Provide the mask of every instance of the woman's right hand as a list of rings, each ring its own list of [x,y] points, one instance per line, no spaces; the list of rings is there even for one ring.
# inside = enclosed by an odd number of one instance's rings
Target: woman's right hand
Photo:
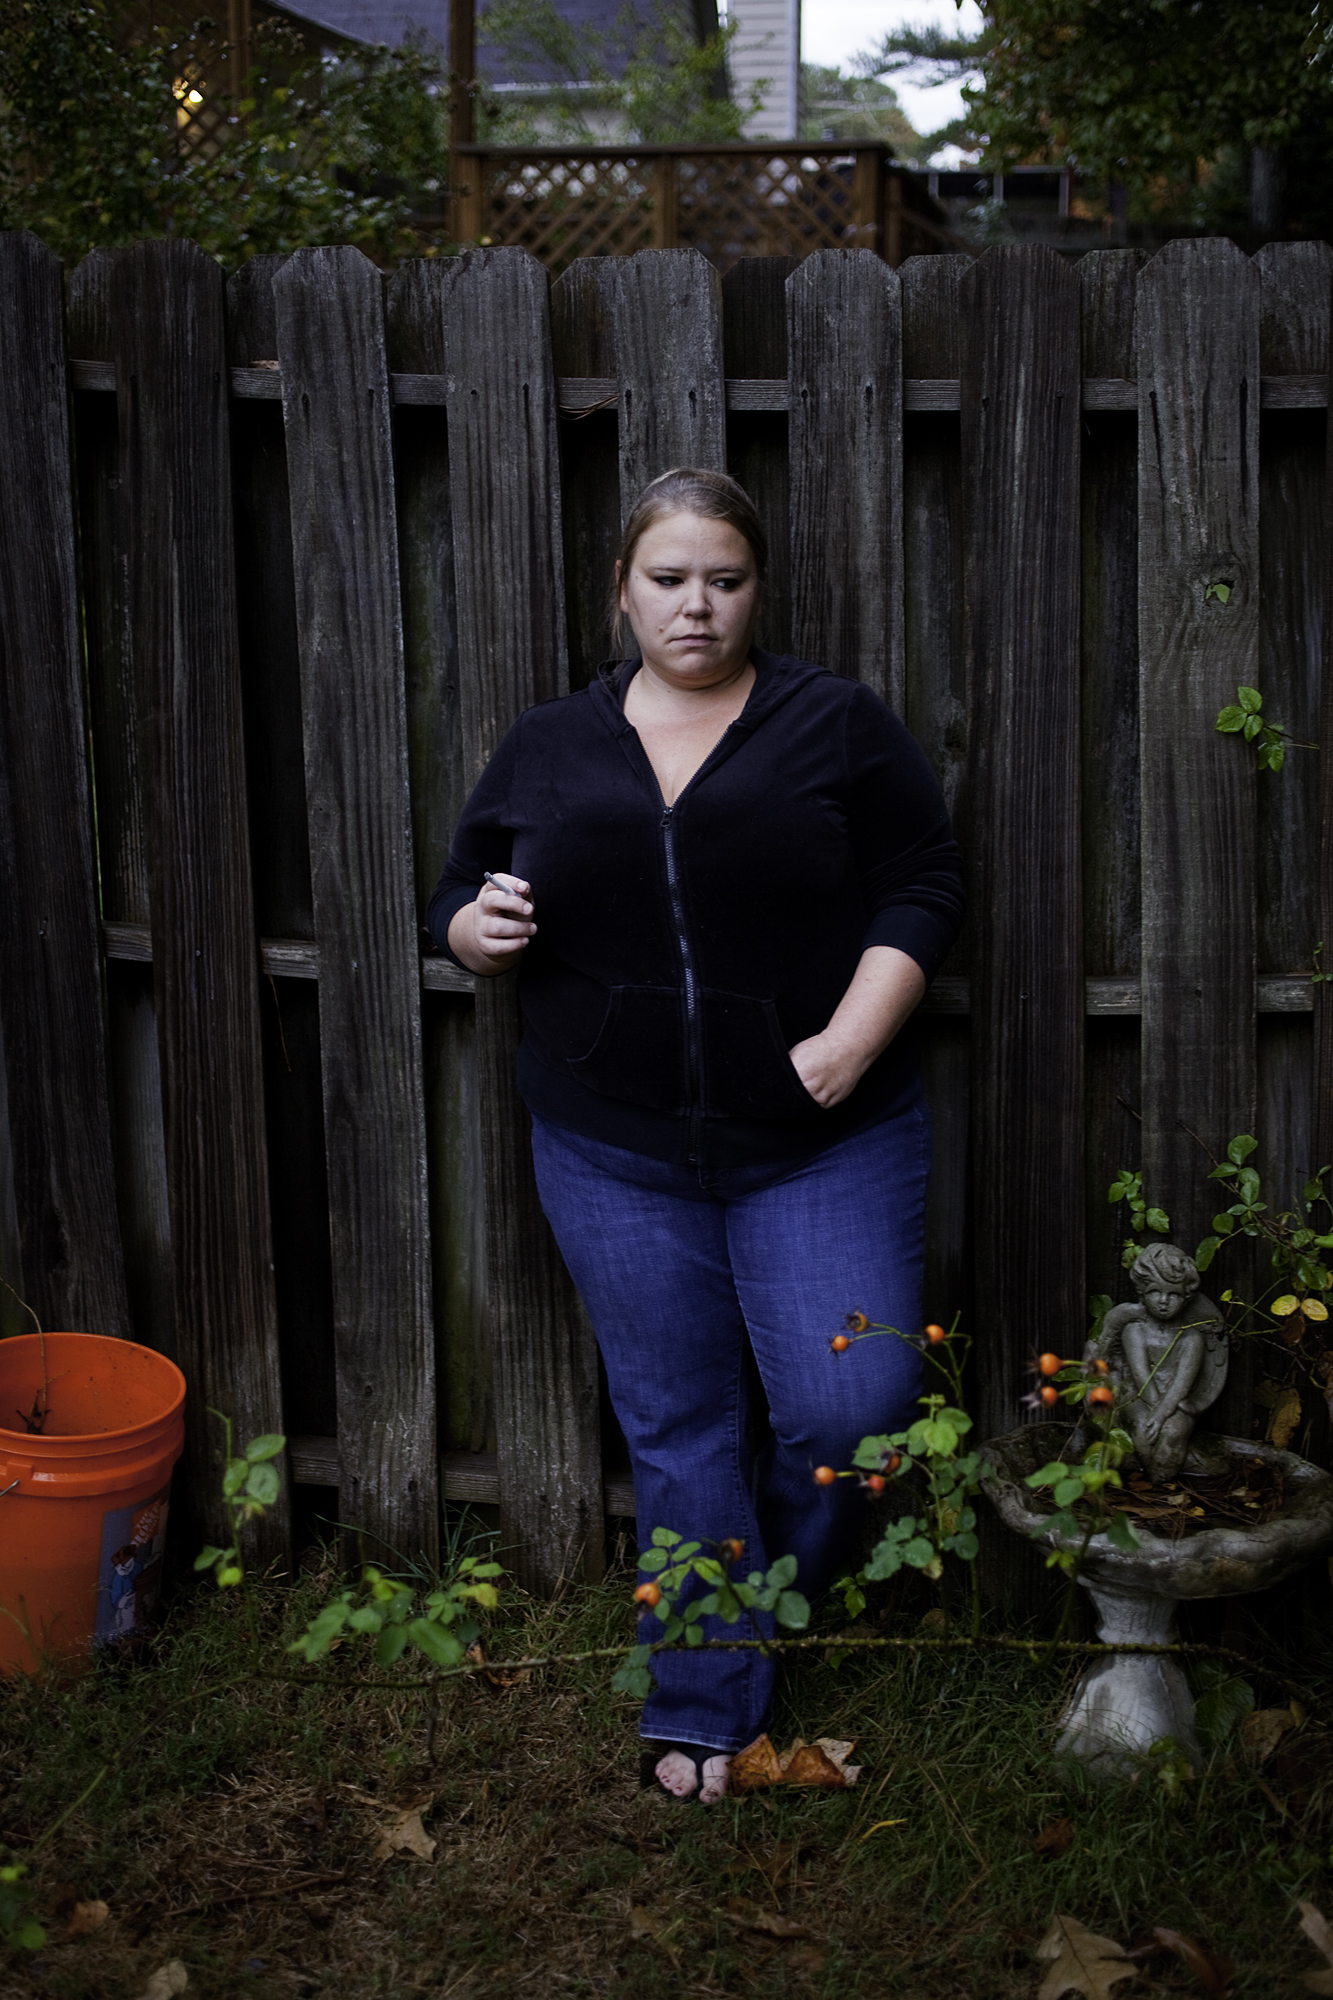
[[[536,929],[530,885],[519,878],[506,875],[507,889],[490,882],[484,884],[475,900],[458,911],[451,922],[448,935],[449,947],[468,969],[481,976],[497,976],[514,966]]]

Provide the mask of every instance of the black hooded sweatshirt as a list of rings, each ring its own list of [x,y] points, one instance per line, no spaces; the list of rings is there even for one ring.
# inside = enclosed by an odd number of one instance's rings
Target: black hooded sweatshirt
[[[891,1115],[913,1096],[918,1074],[910,1035],[899,1035],[843,1103],[826,1111],[804,1090],[787,1050],[826,1027],[868,946],[891,945],[913,957],[930,980],[956,936],[963,908],[960,860],[939,786],[918,744],[873,691],[812,664],[754,649],[756,678],[746,705],[669,809],[622,699],[639,660],[622,663],[586,690],[527,710],[508,733],[468,800],[428,911],[429,929],[444,952],[451,918],[477,895],[487,869],[531,883],[537,928],[517,973],[526,1027],[519,1057],[519,1088],[533,1113],[567,1130],[660,1160],[697,1163],[704,1174],[769,1167],[772,1176]]]

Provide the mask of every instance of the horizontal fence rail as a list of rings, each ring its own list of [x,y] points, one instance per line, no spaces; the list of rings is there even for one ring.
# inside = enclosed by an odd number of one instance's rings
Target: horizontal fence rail
[[[185,244],[94,254],[69,278],[32,237],[0,236],[0,392],[12,417],[0,446],[0,886],[13,913],[1,990],[0,1275],[53,1322],[130,1335],[179,1358],[191,1382],[190,1504],[209,1514],[208,1402],[250,1429],[284,1427],[296,1486],[375,1547],[432,1556],[440,1503],[497,1505],[517,1573],[536,1588],[600,1569],[604,1518],[634,1511],[622,1442],[599,1388],[592,1336],[538,1211],[511,1069],[519,1026],[510,983],[473,981],[417,930],[469,785],[521,709],[589,682],[603,656],[605,588],[625,513],[644,482],[673,462],[726,465],[755,496],[774,556],[760,642],[865,678],[906,718],[940,776],[972,874],[968,926],[921,1008],[918,1036],[936,1133],[926,1252],[929,1311],[975,1327],[979,1408],[991,1429],[1018,1422],[1030,1349],[1081,1340],[1088,1294],[1120,1290],[1121,1215],[1104,1198],[1116,1169],[1141,1167],[1187,1246],[1199,1236],[1209,1147],[1252,1129],[1279,1206],[1333,1153],[1333,1022],[1315,948],[1333,935],[1333,785],[1320,754],[1294,747],[1277,775],[1212,725],[1243,683],[1295,737],[1322,744],[1333,725],[1324,667],[1330,249],[1192,242],[1065,261],[1040,248],[889,258],[845,246],[711,261],[692,248],[573,260],[555,277],[511,246],[406,265],[387,283],[353,250],[257,258],[229,281]],[[991,1587],[1031,1603],[1027,1551],[989,1551]],[[1237,1364],[1222,1421],[1248,1433],[1252,1385]],[[1300,1441],[1328,1455],[1314,1418]]]

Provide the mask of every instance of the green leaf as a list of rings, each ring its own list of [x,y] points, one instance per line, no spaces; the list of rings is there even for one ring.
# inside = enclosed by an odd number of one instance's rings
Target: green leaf
[[[1147,1227],[1159,1234],[1167,1234],[1170,1230],[1170,1221],[1165,1211],[1157,1207],[1149,1207],[1146,1211],[1145,1221]]]
[[[659,1547],[651,1547],[641,1551],[638,1560],[639,1569],[650,1574],[660,1570],[671,1560],[665,1548]]]
[[[266,1507],[273,1505],[279,1498],[281,1487],[280,1477],[277,1469],[272,1463],[262,1462],[253,1466],[249,1472],[245,1485],[245,1491],[248,1497],[259,1505]]]
[[[236,1564],[232,1564],[218,1570],[216,1580],[219,1588],[234,1588],[242,1582],[244,1573],[242,1568]]]
[[[1045,1486],[1053,1486],[1064,1479],[1068,1468],[1062,1462],[1050,1462],[1026,1476],[1024,1483],[1029,1487],[1038,1488]]]
[[[374,1657],[377,1665],[383,1668],[389,1667],[400,1657],[408,1642],[408,1627],[398,1624],[392,1624],[385,1627],[378,1635],[374,1648]]]
[[[903,1559],[915,1568],[926,1569],[936,1560],[936,1552],[932,1543],[923,1536],[918,1536],[904,1545],[903,1552]]]
[[[977,1557],[979,1550],[979,1540],[974,1532],[968,1530],[953,1538],[949,1545],[951,1551],[964,1561],[972,1562]]]
[[[770,1567],[765,1580],[769,1587],[785,1588],[791,1585],[796,1579],[798,1568],[797,1558],[790,1553],[780,1558]]]
[[[1255,1701],[1254,1690],[1247,1681],[1218,1662],[1199,1662],[1195,1669],[1194,1678],[1198,1693],[1195,1711],[1196,1724],[1207,1748],[1212,1751],[1224,1747],[1242,1718],[1254,1709]]]
[[[223,1474],[222,1489],[224,1498],[229,1499],[235,1498],[245,1484],[250,1472],[250,1466],[245,1459],[233,1459],[228,1461]]]
[[[653,1528],[651,1536],[652,1547],[669,1549],[677,1546],[681,1540],[680,1535],[662,1527]]]
[[[779,1595],[775,1608],[775,1617],[779,1624],[792,1630],[803,1630],[809,1623],[811,1611],[808,1601],[801,1593],[785,1588]]]
[[[854,1453],[852,1463],[856,1469],[875,1471],[890,1454],[891,1441],[887,1435],[864,1437]]]
[[[1140,1539],[1129,1517],[1124,1512],[1116,1512],[1107,1531],[1108,1539],[1124,1552],[1131,1553],[1140,1547]]]
[[[1243,727],[1244,740],[1251,743],[1260,733],[1264,726],[1260,718],[1252,714],[1247,717]]]
[[[887,1538],[876,1546],[866,1564],[865,1574],[868,1579],[874,1581],[888,1580],[898,1573],[903,1563],[902,1545]]]
[[[1076,1477],[1062,1479],[1055,1487],[1053,1496],[1058,1507],[1069,1507],[1082,1497],[1085,1489],[1083,1479]]]
[[[1256,715],[1262,709],[1263,701],[1262,693],[1253,687],[1239,686],[1237,692],[1239,705],[1247,714]],[[1226,586],[1218,585],[1214,587],[1219,591]]]
[[[385,1623],[384,1613],[378,1606],[366,1605],[353,1610],[349,1614],[347,1621],[349,1628],[359,1633],[380,1632]]]
[[[399,1652],[410,1641],[426,1659],[437,1665],[450,1666],[459,1664],[464,1656],[464,1644],[459,1635],[433,1621],[415,1619],[404,1625],[386,1627],[385,1640],[391,1635],[399,1642]]]
[[[1245,711],[1235,706],[1226,706],[1218,714],[1215,725],[1216,730],[1223,733],[1236,733],[1243,727],[1246,719]]]
[[[1257,1148],[1257,1140],[1248,1134],[1240,1134],[1230,1140],[1227,1147],[1227,1157],[1238,1168]]]
[[[212,1545],[207,1545],[199,1553],[194,1560],[193,1567],[195,1571],[202,1571],[212,1567],[224,1554],[234,1554],[234,1550],[224,1551]]]
[[[1284,767],[1286,750],[1286,745],[1280,738],[1268,743],[1267,750],[1268,768],[1275,772],[1279,771]]]
[[[1204,1239],[1197,1248],[1194,1260],[1200,1275],[1208,1269],[1220,1246],[1220,1237],[1211,1236]]]
[[[646,1700],[653,1690],[654,1682],[651,1672],[646,1666],[626,1666],[617,1670],[610,1679],[613,1691],[626,1694],[640,1701]]]
[[[252,1465],[277,1457],[286,1447],[286,1436],[279,1434],[265,1434],[252,1440],[245,1448],[245,1457]]]

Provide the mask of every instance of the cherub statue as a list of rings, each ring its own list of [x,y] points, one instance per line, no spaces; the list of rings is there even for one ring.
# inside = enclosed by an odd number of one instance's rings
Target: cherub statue
[[[1209,1469],[1206,1457],[1190,1445],[1195,1416],[1215,1402],[1225,1384],[1228,1356],[1224,1324],[1216,1307],[1199,1292],[1199,1275],[1193,1259],[1174,1246],[1157,1242],[1143,1249],[1129,1272],[1139,1301],[1114,1307],[1105,1315],[1099,1339],[1088,1342],[1084,1358],[1107,1361],[1116,1390],[1117,1418],[1134,1439],[1137,1456],[1153,1480],[1170,1480],[1182,1469],[1199,1472]]]

